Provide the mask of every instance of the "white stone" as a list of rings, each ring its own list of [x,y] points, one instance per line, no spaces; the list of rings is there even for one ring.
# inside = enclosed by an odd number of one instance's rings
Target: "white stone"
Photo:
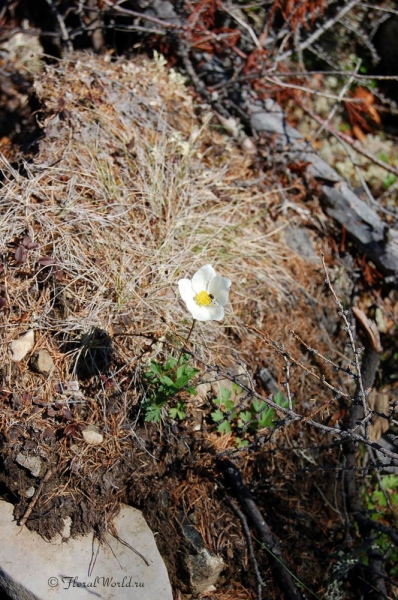
[[[32,486],[27,489],[26,489],[24,493],[27,498],[32,498],[35,492],[35,488],[36,487]]]
[[[106,532],[105,543],[101,545],[90,535],[64,542],[59,534],[50,544],[43,540],[37,533],[29,531],[26,527],[21,529],[13,519],[13,505],[4,501],[0,501],[0,529],[4,542],[0,548],[0,587],[6,590],[11,600],[92,600],[96,599],[107,600],[172,600],[173,596],[165,565],[157,549],[154,537],[140,511],[128,506],[124,505],[114,521],[119,537],[145,557],[149,564],[148,566],[140,556]],[[89,575],[90,564],[93,570]]]
[[[62,520],[64,521],[64,525],[63,529],[60,533],[60,535],[63,539],[65,541],[70,538],[71,534],[72,519],[69,516]]]
[[[45,375],[49,375],[52,371],[54,367],[54,363],[52,358],[50,354],[46,349],[41,349],[38,353],[34,354],[30,360],[30,364],[31,368],[37,372]]]
[[[100,445],[103,441],[103,436],[98,430],[95,426],[89,425],[87,428],[82,431],[82,435],[86,443],[90,445]]]
[[[18,339],[14,340],[10,343],[10,348],[11,356],[12,360],[18,362],[22,360],[32,350],[34,346],[34,331],[29,329],[25,334],[21,335]]]
[[[27,456],[19,452],[15,459],[18,464],[29,470],[34,477],[38,477],[40,474],[42,463],[40,457],[36,456]]]

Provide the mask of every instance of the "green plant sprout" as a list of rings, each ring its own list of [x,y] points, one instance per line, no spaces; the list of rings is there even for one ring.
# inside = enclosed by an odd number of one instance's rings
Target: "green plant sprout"
[[[213,422],[217,423],[217,431],[220,433],[229,433],[234,429],[253,432],[265,428],[273,427],[276,416],[275,410],[269,407],[264,401],[254,398],[247,409],[239,411],[239,408],[231,398],[231,390],[221,386],[219,396],[213,400],[214,405],[218,408],[210,414]],[[288,407],[288,401],[280,391],[272,398],[275,403],[284,408]],[[236,437],[236,442],[238,447],[243,447],[248,445],[248,441],[240,437]],[[233,390],[235,394],[239,394],[242,390],[239,385],[233,384]]]
[[[189,365],[190,355],[182,355],[178,361],[170,355],[164,364],[151,360],[149,364],[149,370],[143,374],[147,384],[146,397],[144,401],[145,421],[150,422],[159,422],[161,419],[163,407],[175,396],[182,391],[195,395],[196,393],[196,388],[188,385],[191,379],[200,371]],[[183,419],[186,415],[186,406],[184,402],[178,401],[175,407],[169,409],[169,416],[174,419],[178,418]]]
[[[231,425],[229,420],[226,420],[226,418],[231,411],[233,411],[235,405],[234,401],[230,400],[231,392],[230,390],[224,387],[221,387],[219,396],[213,400],[214,404],[218,407],[215,411],[210,414],[214,422],[221,422],[216,429],[220,433],[230,433],[232,430]],[[232,420],[236,418],[237,414],[236,412],[232,412],[229,416],[229,419]]]
[[[392,512],[396,518],[398,510],[398,476],[395,474],[381,476],[381,481],[384,491],[378,485],[370,491],[365,489],[365,502],[373,520],[378,521],[383,524],[386,522],[388,514]],[[377,545],[383,555],[389,552],[389,562],[393,565],[390,571],[392,576],[398,576],[398,550],[392,546],[390,538],[385,534],[380,534],[376,540]],[[367,557],[363,558],[366,562]]]

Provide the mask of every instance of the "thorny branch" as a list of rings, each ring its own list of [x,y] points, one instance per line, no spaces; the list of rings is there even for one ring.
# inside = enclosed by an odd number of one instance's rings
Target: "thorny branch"
[[[196,361],[204,366],[209,371],[217,373],[218,380],[223,379],[227,379],[236,384],[248,393],[248,397],[254,397],[264,402],[276,411],[284,414],[286,418],[277,424],[279,426],[286,425],[292,422],[297,421],[305,423],[318,429],[324,433],[340,438],[343,441],[351,440],[357,443],[364,443],[385,456],[391,459],[391,463],[383,466],[398,466],[398,454],[387,449],[376,442],[350,430],[346,430],[328,426],[283,407],[277,404],[269,397],[265,397],[243,383],[239,376],[234,375],[217,365],[211,364],[204,360],[197,354],[191,350],[184,347],[184,353],[193,357]],[[270,340],[265,333],[259,331],[252,327],[247,328],[259,334],[266,343],[270,344],[278,351],[278,347],[276,343]],[[297,362],[289,355],[290,359],[300,366],[302,364]],[[332,388],[341,395],[341,392],[336,388]],[[353,397],[348,394],[342,393],[351,399]],[[308,369],[308,373],[315,376],[313,372]],[[279,350],[281,354],[286,351]],[[245,447],[242,451],[247,450]]]

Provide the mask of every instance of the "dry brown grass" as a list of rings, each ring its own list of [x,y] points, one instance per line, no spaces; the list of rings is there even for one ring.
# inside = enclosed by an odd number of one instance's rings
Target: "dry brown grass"
[[[164,70],[161,60],[151,64],[147,61],[107,63],[104,59],[87,58],[67,61],[47,69],[45,88],[40,79],[35,83],[36,91],[44,107],[45,136],[33,164],[26,165],[27,176],[20,175],[3,159],[3,169],[6,179],[3,192],[0,236],[3,256],[8,256],[5,277],[7,308],[3,313],[3,359],[7,360],[7,343],[28,327],[34,328],[51,347],[54,336],[80,334],[97,327],[112,334],[117,324],[128,322],[128,330],[137,334],[155,333],[160,338],[171,330],[183,336],[189,326],[189,318],[175,293],[179,277],[189,276],[208,261],[234,282],[226,320],[220,325],[205,325],[197,328],[192,339],[204,349],[223,350],[230,344],[225,335],[226,327],[240,332],[255,303],[257,310],[256,325],[280,323],[297,290],[296,281],[299,263],[283,240],[284,220],[276,222],[268,216],[270,207],[278,202],[278,191],[251,184],[258,172],[251,157],[245,156],[233,141],[216,126],[214,116],[203,114],[195,120],[195,103],[180,80]],[[28,234],[40,246],[29,253],[24,265],[13,265],[9,243]],[[63,273],[56,281],[48,268],[38,267],[37,260],[44,255],[53,256]],[[59,302],[64,306],[55,315]]]

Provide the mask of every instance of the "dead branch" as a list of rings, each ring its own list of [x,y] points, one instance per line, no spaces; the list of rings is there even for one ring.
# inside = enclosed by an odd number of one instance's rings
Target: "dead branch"
[[[398,454],[387,449],[370,439],[367,439],[362,435],[350,430],[333,427],[328,426],[283,407],[275,403],[271,398],[263,396],[244,384],[239,378],[231,374],[227,370],[222,370],[216,365],[212,365],[203,360],[200,356],[191,350],[184,347],[184,353],[188,354],[194,358],[197,362],[202,364],[211,371],[217,372],[219,376],[228,379],[250,394],[251,397],[257,398],[278,412],[285,415],[284,425],[294,421],[301,421],[316,428],[326,434],[341,438],[341,442],[351,440],[358,443],[364,443],[385,456],[391,459],[391,466],[398,466]],[[265,333],[261,332],[252,326],[248,328],[259,334],[264,341],[272,346],[280,354],[286,351],[278,350],[277,344],[268,338]],[[334,388],[339,395],[348,396],[335,388]],[[313,371],[308,371],[310,375],[314,375]],[[296,362],[295,364],[301,365]]]
[[[61,34],[62,39],[66,44],[68,51],[72,53],[73,47],[72,42],[71,42],[68,30],[61,15],[54,5],[52,0],[46,0],[47,3],[51,11],[55,16],[58,22]]]
[[[143,20],[152,22],[159,25],[164,28],[169,29],[182,29],[182,26],[179,24],[169,22],[151,15],[144,12],[139,12],[129,9],[123,7],[108,0],[104,0],[105,4],[112,10],[118,13],[123,14],[127,16],[135,17]]]
[[[23,528],[27,521],[31,513],[39,498],[45,483],[49,480],[53,473],[55,469],[49,469],[41,481],[34,495],[31,500],[27,509],[22,517],[19,522],[19,527]]]
[[[233,501],[233,500],[226,495],[226,500],[241,521],[242,527],[245,535],[248,548],[249,555],[252,562],[256,577],[258,586],[258,599],[261,600],[262,598],[262,588],[266,587],[260,573],[257,560],[255,556],[249,528],[246,517],[244,514]]]
[[[383,557],[375,542],[374,528],[370,524],[371,520],[367,515],[361,500],[362,496],[357,485],[356,473],[353,469],[357,463],[357,444],[350,440],[343,448],[345,453],[347,470],[344,474],[344,480],[348,512],[358,524],[359,531],[363,540],[369,540],[369,548],[367,552],[369,563],[369,583],[372,590],[369,597],[379,600],[387,598],[387,590],[383,575]],[[380,359],[380,353],[374,349],[374,341],[368,328],[366,328],[365,350],[361,367],[361,378],[357,383],[354,397],[361,396],[365,402],[365,390],[372,388]],[[367,406],[353,403],[350,408],[347,427],[351,431],[360,426],[366,416]],[[367,429],[368,423],[365,424],[365,437],[367,437]]]
[[[324,126],[325,129],[338,139],[342,140],[351,146],[356,151],[375,164],[381,167],[385,170],[392,173],[398,177],[398,169],[382,161],[372,154],[364,149],[360,144],[347,135],[342,132],[337,131],[334,127],[327,123],[318,115],[298,99],[297,100],[298,104],[316,121],[320,124]]]
[[[304,41],[300,44],[299,49],[301,52],[308,48],[322,36],[326,31],[330,29],[348,13],[357,5],[360,4],[360,0],[352,0],[349,4],[345,6],[333,17],[329,19],[324,23],[311,35]],[[275,68],[279,62],[284,61],[292,55],[293,51],[289,50],[281,55],[276,57],[275,64]]]
[[[266,549],[269,553],[271,566],[276,581],[287,600],[301,600],[302,596],[297,588],[291,572],[284,562],[283,555],[278,541],[269,528],[264,518],[253,499],[250,492],[245,484],[238,468],[230,460],[223,460],[218,463],[227,479],[232,485],[235,492],[244,511],[255,526]]]

